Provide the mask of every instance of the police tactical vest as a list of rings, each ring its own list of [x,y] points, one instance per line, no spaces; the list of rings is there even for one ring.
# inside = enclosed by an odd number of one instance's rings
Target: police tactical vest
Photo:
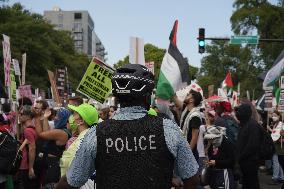
[[[164,135],[163,122],[163,118],[154,116],[146,115],[145,117],[134,120],[114,120],[110,119],[99,124],[97,128],[97,144],[96,167],[96,180],[98,189],[170,189],[172,176],[174,159],[167,146]]]

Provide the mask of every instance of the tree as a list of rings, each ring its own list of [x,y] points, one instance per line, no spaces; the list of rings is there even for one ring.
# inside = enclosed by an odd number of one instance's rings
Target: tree
[[[31,84],[34,88],[46,89],[50,84],[48,78],[46,69],[55,70],[55,68],[67,66],[69,73],[69,77],[72,82],[71,85],[74,90],[84,73],[84,72],[88,65],[89,61],[86,55],[76,53],[74,49],[73,40],[70,33],[65,31],[60,31],[54,30],[54,27],[45,21],[41,15],[32,13],[24,9],[22,5],[17,3],[10,7],[6,6],[0,7],[0,34],[7,34],[10,38],[12,59],[13,57],[21,61],[21,56],[25,51],[27,54],[26,84]],[[2,47],[0,49],[0,59],[3,59]],[[3,65],[0,68],[1,73],[3,73]],[[0,80],[3,84],[3,76]]]
[[[234,85],[236,91],[238,82],[242,83],[241,84],[241,94],[245,94],[245,91],[248,90],[252,93],[256,93],[256,96],[260,95],[261,91],[261,83],[256,81],[257,75],[263,71],[261,63],[254,54],[258,52],[256,52],[248,46],[243,47],[236,45],[230,45],[224,41],[213,41],[211,45],[207,45],[206,52],[209,54],[202,59],[200,71],[197,78],[198,82],[203,89],[206,97],[208,93],[208,85],[214,85],[215,89],[221,86],[222,81],[224,80],[227,73],[229,71],[231,72]]]
[[[253,0],[255,1],[247,0],[235,0],[234,6],[236,9],[231,17],[232,29],[236,34],[244,34],[244,35],[252,33],[257,32],[260,38],[275,39],[284,39],[284,13],[283,0],[279,0],[279,4],[275,5],[270,4],[267,0]],[[264,65],[266,70],[272,66],[273,62],[277,57],[280,53],[284,47],[284,43],[276,43],[260,42],[258,46],[260,50],[260,54],[259,55],[266,64]]]
[[[159,74],[161,65],[164,55],[166,51],[165,49],[161,49],[151,44],[145,44],[144,49],[145,62],[148,62],[153,61],[154,63],[155,81],[156,84],[159,76]],[[122,60],[121,60],[116,64],[114,64],[114,67],[117,68],[129,63],[129,56],[127,56]]]

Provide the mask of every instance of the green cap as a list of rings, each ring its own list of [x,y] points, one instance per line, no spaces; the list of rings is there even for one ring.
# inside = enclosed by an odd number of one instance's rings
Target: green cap
[[[68,109],[69,107],[72,111],[73,110],[79,114],[86,123],[90,126],[96,123],[98,123],[98,113],[95,107],[89,104],[84,103],[84,104],[79,105],[81,106],[68,105]]]

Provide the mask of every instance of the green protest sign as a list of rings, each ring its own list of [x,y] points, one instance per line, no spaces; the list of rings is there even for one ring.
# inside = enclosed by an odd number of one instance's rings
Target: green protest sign
[[[97,58],[93,58],[93,59],[87,69],[82,79],[77,88],[77,91],[101,103],[105,103],[104,102],[110,93],[112,89],[112,86],[111,81],[114,70],[110,67],[105,64]]]
[[[10,82],[11,80],[10,87],[10,99],[14,102],[16,102],[17,98],[16,97],[16,83],[15,79],[14,68],[11,67],[10,70]]]

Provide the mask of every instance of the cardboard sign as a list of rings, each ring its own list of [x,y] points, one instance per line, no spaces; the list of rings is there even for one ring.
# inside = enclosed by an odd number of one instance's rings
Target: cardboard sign
[[[21,87],[20,85],[18,89],[19,91],[19,95],[21,98],[24,97],[28,97],[32,102],[33,100],[31,86],[32,85],[21,85]]]
[[[58,68],[56,71],[56,79],[57,89],[60,97],[63,98],[64,98],[65,89],[65,85],[66,81],[65,82],[66,73],[65,69],[61,68]]]
[[[16,75],[20,76],[21,74],[21,73],[18,60],[16,59],[12,59],[13,61],[12,60],[13,63],[15,75]]]
[[[3,47],[3,54],[4,64],[5,86],[10,86],[11,81],[10,78],[10,71],[11,57],[10,44],[10,40],[9,36],[7,36],[3,34],[3,39],[4,39],[2,43]]]
[[[267,111],[273,111],[273,103],[272,105],[273,99],[273,92],[272,94],[273,87],[266,87],[265,89],[264,87],[265,93],[265,100],[264,98],[265,102],[265,106],[264,110]]]
[[[25,85],[25,81],[26,67],[26,59],[27,57],[25,52],[22,56],[22,85]]]
[[[103,103],[106,99],[110,93],[112,89],[112,85],[111,81],[114,70],[112,68],[105,64],[100,60],[96,58],[93,58],[93,59],[89,65],[82,79],[77,88],[77,91],[87,96],[88,97],[98,101],[98,102]]]
[[[10,87],[10,99],[14,102],[18,101],[17,100],[16,91],[16,84],[14,70],[13,68],[10,68],[10,82],[11,80]]]
[[[144,50],[144,40],[141,38],[135,37],[131,37],[130,40],[130,47],[129,58],[129,62],[133,64],[138,64],[145,65]]]
[[[278,107],[278,111],[280,112],[284,112],[284,76],[281,76],[280,83],[280,89],[281,87],[279,102]]]
[[[61,99],[60,99],[56,84],[54,76],[54,73],[52,71],[48,70],[47,69],[49,78],[51,85],[51,86],[53,97],[55,101],[57,104],[58,105],[60,106],[61,104]]]

